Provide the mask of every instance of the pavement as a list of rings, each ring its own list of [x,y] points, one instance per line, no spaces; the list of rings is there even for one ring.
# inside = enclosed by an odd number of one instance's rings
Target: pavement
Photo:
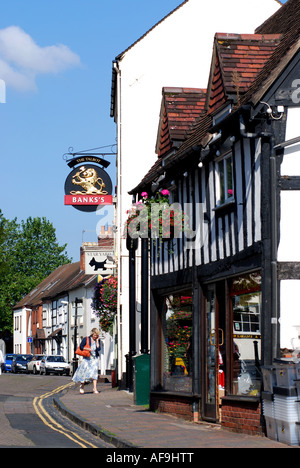
[[[118,448],[186,449],[215,448],[293,448],[288,445],[267,438],[263,436],[253,436],[235,433],[218,425],[204,422],[189,422],[172,415],[150,411],[147,407],[134,405],[134,394],[112,387],[110,382],[99,382],[98,386],[99,394],[93,394],[91,384],[86,386],[84,395],[80,395],[78,385],[72,385],[61,394],[55,397],[55,405],[61,412],[82,427]]]

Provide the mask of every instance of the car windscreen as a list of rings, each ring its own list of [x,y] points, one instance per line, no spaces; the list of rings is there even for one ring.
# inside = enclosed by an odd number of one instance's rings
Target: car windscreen
[[[32,358],[32,356],[26,356],[20,355],[22,356],[17,356],[16,361],[21,362],[27,362],[31,360]]]
[[[49,357],[48,360],[50,362],[65,362],[64,358],[61,356],[51,356],[53,357]]]
[[[12,361],[14,356],[15,355],[6,355],[6,360]]]

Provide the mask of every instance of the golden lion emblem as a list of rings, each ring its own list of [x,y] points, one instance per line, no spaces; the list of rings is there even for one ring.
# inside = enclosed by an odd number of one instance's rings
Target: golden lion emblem
[[[105,188],[105,184],[102,179],[103,178],[98,177],[96,170],[92,168],[87,168],[82,166],[72,179],[72,183],[75,185],[80,185],[85,191],[71,191],[70,193],[74,195],[77,194],[93,194],[106,195],[109,193],[103,189]],[[99,188],[95,187],[98,186]]]

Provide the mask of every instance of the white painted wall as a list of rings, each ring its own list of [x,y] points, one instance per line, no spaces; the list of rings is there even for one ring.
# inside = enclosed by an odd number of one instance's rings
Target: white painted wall
[[[281,196],[280,241],[278,251],[278,261],[300,261],[300,217],[297,213],[297,207],[300,207],[300,191],[282,191]],[[300,176],[300,142],[286,148],[285,147],[283,160],[281,166],[281,176]],[[299,125],[300,117],[300,108],[288,108],[286,131],[286,140],[300,136],[300,129]]]
[[[125,370],[125,355],[129,350],[128,285],[128,252],[122,234],[126,217],[126,212],[130,207],[132,198],[128,194],[141,180],[156,160],[155,147],[158,128],[160,107],[163,87],[195,87],[206,88],[211,62],[213,39],[216,32],[241,33],[251,33],[280,7],[276,0],[226,0],[211,0],[207,2],[196,0],[190,0],[175,11],[126,52],[118,62],[119,72],[116,93],[118,100],[115,111],[117,115],[118,153],[117,202],[117,216],[118,234],[116,244],[116,253],[118,257],[119,277],[122,284],[119,301],[122,306],[122,323],[119,327],[119,374],[119,379]],[[141,270],[137,261],[137,273]],[[130,44],[124,44],[124,49]],[[136,301],[141,302],[138,296]]]
[[[28,332],[27,313],[25,308],[19,308],[21,309],[14,310],[13,319],[14,320],[13,325],[14,329],[13,342],[13,353],[26,353],[26,348]],[[18,328],[14,328],[16,323],[18,323]]]
[[[300,217],[298,214],[298,207],[300,207],[300,191],[281,191],[280,224],[280,239],[278,251],[278,261],[300,261]],[[280,344],[281,348],[289,348],[299,347],[300,343],[298,339],[299,333],[296,325],[300,326],[300,313],[299,296],[300,280],[285,280],[280,282]],[[281,176],[300,176],[300,143],[285,148],[283,159],[281,166]],[[287,116],[286,139],[287,140],[300,136],[299,120],[300,118],[300,108],[289,108]]]
[[[291,349],[300,348],[300,340],[298,339],[300,335],[300,311],[299,296],[300,280],[284,280],[280,282],[280,306],[281,310],[280,319],[280,347]]]

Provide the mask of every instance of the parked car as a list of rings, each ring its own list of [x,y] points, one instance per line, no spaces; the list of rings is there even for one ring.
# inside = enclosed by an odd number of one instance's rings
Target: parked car
[[[11,367],[14,356],[17,354],[9,353],[7,355],[6,353],[4,366],[5,368],[5,372],[11,372]]]
[[[27,371],[27,363],[31,360],[33,356],[30,354],[18,354],[14,356],[11,367],[11,371],[12,373],[25,372]]]
[[[58,374],[64,374],[69,375],[70,373],[70,364],[66,362],[66,361],[63,356],[57,355],[51,355],[49,356],[45,356],[42,360],[40,364],[40,374],[46,374],[46,375],[51,373]]]
[[[36,375],[40,370],[40,365],[41,361],[44,357],[44,355],[34,355],[30,361],[28,362],[27,363],[27,373],[32,373]]]

